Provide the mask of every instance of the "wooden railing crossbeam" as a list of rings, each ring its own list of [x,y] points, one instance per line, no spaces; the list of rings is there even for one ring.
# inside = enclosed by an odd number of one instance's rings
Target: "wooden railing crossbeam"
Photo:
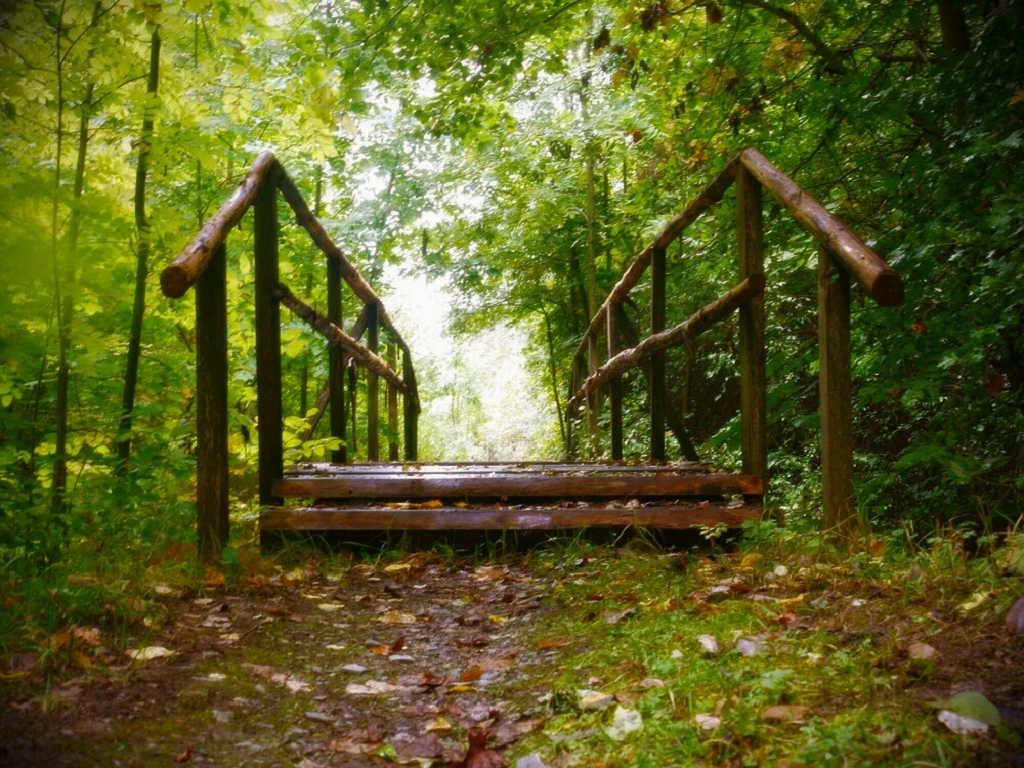
[[[761,294],[765,286],[764,275],[756,274],[749,277],[718,299],[697,311],[686,321],[670,329],[648,337],[635,347],[621,352],[590,375],[570,401],[571,406],[591,393],[598,387],[632,368],[642,365],[644,361],[655,353],[685,344],[695,339],[735,310]]]

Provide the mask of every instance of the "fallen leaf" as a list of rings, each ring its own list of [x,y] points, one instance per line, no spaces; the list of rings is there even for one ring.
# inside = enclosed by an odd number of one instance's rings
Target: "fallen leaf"
[[[399,637],[395,642],[390,645],[382,645],[372,646],[370,650],[377,655],[388,657],[398,652],[404,648],[406,642],[405,637]]]
[[[72,628],[72,635],[76,642],[85,645],[92,647],[98,647],[102,645],[101,634],[100,630],[96,628],[87,629],[78,627]]]
[[[409,570],[413,567],[408,563],[395,563],[387,566],[383,569],[384,572],[391,573]]]
[[[1008,630],[1013,633],[1024,634],[1024,597],[1014,603],[1006,617],[1006,625]]]
[[[485,730],[471,730],[468,736],[468,747],[466,756],[463,760],[450,763],[448,768],[504,768],[507,764],[503,757],[495,751],[485,748],[490,734]]]
[[[589,711],[607,709],[614,701],[614,695],[595,690],[581,689],[577,693],[578,708],[582,711]]]
[[[714,636],[707,634],[702,634],[697,637],[698,642],[706,653],[711,654],[715,654],[719,653],[720,649],[719,643]]]
[[[714,730],[720,726],[722,722],[721,718],[715,716],[710,714],[698,714],[694,716],[694,720],[700,729],[707,731]]]
[[[567,640],[542,640],[537,642],[537,649],[548,649],[569,647],[572,643]]]
[[[989,730],[989,726],[985,723],[956,713],[948,710],[941,710],[938,714],[938,719],[952,732],[962,735],[981,734],[985,733]]]
[[[666,686],[666,684],[663,680],[655,678],[646,678],[639,683],[638,686],[644,689],[661,688]]]
[[[627,709],[619,705],[614,712],[612,724],[604,728],[606,734],[615,741],[623,741],[630,735],[638,732],[643,729],[643,723],[642,718],[639,712],[635,710]]]
[[[445,734],[449,733],[454,730],[454,726],[452,724],[442,717],[438,716],[424,727],[424,732],[435,732]]]
[[[406,625],[415,624],[417,620],[416,616],[411,614],[395,611],[390,611],[377,618],[376,621],[386,624],[397,625]]]
[[[962,691],[944,701],[930,701],[931,706],[944,709],[963,717],[989,725],[995,726],[1001,724],[1001,718],[998,710],[982,693],[974,691]]]
[[[23,653],[14,653],[4,659],[2,671],[17,674],[21,674],[29,672],[35,667],[39,660],[39,654],[34,652],[25,652]]]
[[[424,509],[437,509],[443,507],[443,502],[439,500],[432,500],[424,502],[420,505]]]
[[[736,641],[735,646],[740,652],[743,657],[751,657],[756,655],[765,649],[764,643],[757,640],[745,638],[742,638]]]
[[[488,618],[492,623],[499,624],[503,624],[508,622],[511,620],[507,617],[502,616],[495,614],[489,614]]]
[[[128,651],[127,655],[131,658],[138,661],[146,661],[171,656],[175,653],[162,646],[148,646],[144,648]]]
[[[175,755],[174,762],[181,764],[189,762],[190,760],[195,754],[189,745],[186,745],[185,749],[181,752]]]
[[[317,607],[321,610],[327,612],[333,612],[341,609],[345,606],[340,603],[331,602],[329,603],[320,603]]]
[[[484,673],[484,670],[478,667],[472,667],[464,672],[458,679],[462,683],[477,681]]]
[[[386,682],[370,680],[365,685],[355,684],[350,684],[346,686],[346,693],[353,695],[373,695],[385,693],[394,693],[405,689],[401,686],[394,685]]]
[[[761,714],[762,720],[800,723],[804,722],[810,711],[808,707],[804,706],[790,705],[777,705],[764,710]]]
[[[615,611],[611,610],[602,612],[601,616],[605,623],[611,625],[615,625],[623,620],[636,614],[636,609],[632,608],[629,608]]]
[[[916,642],[907,647],[908,657],[914,661],[923,662],[933,661],[939,654],[938,650],[928,644],[920,642]]]

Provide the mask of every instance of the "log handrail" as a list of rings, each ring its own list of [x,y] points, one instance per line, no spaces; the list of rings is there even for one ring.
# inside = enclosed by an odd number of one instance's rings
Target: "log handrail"
[[[198,345],[196,373],[201,402],[197,427],[197,524],[203,556],[218,556],[228,539],[228,476],[226,238],[251,207],[254,213],[253,242],[259,478],[259,499],[262,506],[276,502],[273,484],[284,472],[280,321],[279,308],[283,304],[331,343],[329,390],[332,432],[341,442],[331,453],[335,461],[346,462],[347,435],[344,375],[348,359],[367,370],[367,387],[372,401],[378,376],[388,382],[392,401],[401,392],[405,403],[405,460],[417,459],[417,422],[421,409],[409,348],[394,327],[378,295],[346,257],[310,209],[299,190],[271,152],[262,152],[231,195],[161,275],[161,289],[168,298],[180,298],[194,285],[197,293],[197,334],[202,344]],[[287,201],[297,220],[327,259],[328,309],[324,316],[279,282],[277,192]],[[348,284],[363,308],[350,336],[342,330],[342,283]],[[402,350],[402,375],[375,352],[380,324],[385,327],[393,344]],[[376,460],[373,436],[378,428],[372,402],[368,402],[368,458]],[[389,418],[397,422],[397,402],[389,402]],[[368,347],[357,340],[365,329],[369,335]],[[355,446],[354,409],[351,448]],[[394,456],[398,450],[392,445],[388,453]]]
[[[655,353],[690,343],[751,299],[762,294],[765,287],[764,274],[754,274],[744,280],[719,298],[701,308],[685,321],[670,329],[649,336],[633,348],[621,351],[592,373],[578,389],[569,402],[569,407],[574,407],[599,386],[643,364],[645,360]]]
[[[880,306],[896,306],[902,302],[903,286],[899,275],[837,217],[829,212],[815,199],[784,174],[754,147],[747,147],[728,161],[726,165],[706,187],[693,198],[683,211],[672,218],[643,250],[638,253],[592,318],[577,348],[577,355],[586,353],[587,339],[600,331],[606,321],[608,304],[624,301],[646,271],[655,248],[666,248],[704,213],[721,200],[734,181],[737,167],[741,166],[750,171],[793,217],[833,254],[837,257],[851,276]]]
[[[730,159],[716,177],[637,254],[589,322],[574,355],[567,413],[569,455],[578,449],[575,421],[585,405],[591,437],[598,435],[599,386],[609,386],[612,458],[622,457],[621,396],[616,383],[625,372],[649,361],[647,372],[650,388],[651,460],[665,461],[664,433],[666,397],[664,351],[683,344],[690,350],[692,339],[739,308],[740,408],[743,472],[767,478],[766,358],[764,306],[763,189],[767,190],[817,242],[819,254],[818,278],[822,484],[825,526],[851,536],[856,526],[853,485],[852,378],[850,367],[850,282],[855,281],[879,306],[897,306],[905,293],[901,277],[857,235],[753,147],[747,147]],[[739,285],[674,328],[664,331],[666,248],[709,208],[721,201],[729,187],[736,182]],[[628,350],[619,351],[615,329],[609,325],[606,363],[600,365],[598,337],[651,265],[651,335]],[[689,441],[680,441],[685,451]]]

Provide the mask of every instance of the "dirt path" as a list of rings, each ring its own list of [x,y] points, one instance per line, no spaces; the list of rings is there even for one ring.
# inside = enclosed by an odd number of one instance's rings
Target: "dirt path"
[[[563,648],[536,639],[553,607],[545,598],[552,584],[523,566],[460,566],[418,556],[387,567],[361,565],[342,573],[322,572],[312,564],[273,580],[251,579],[240,590],[217,589],[202,597],[165,594],[166,621],[139,647],[143,659],[110,658],[110,667],[96,667],[49,690],[4,703],[0,760],[6,766],[128,766],[186,764],[226,766],[369,766],[463,761],[470,730],[489,730],[491,747],[508,746],[543,723],[542,687],[533,680]]]

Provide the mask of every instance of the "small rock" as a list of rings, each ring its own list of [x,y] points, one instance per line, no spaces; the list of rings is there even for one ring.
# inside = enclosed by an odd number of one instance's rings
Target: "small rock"
[[[614,697],[610,694],[605,693],[598,691],[582,689],[577,692],[579,709],[583,711],[594,710],[600,710],[608,708],[614,701]]]
[[[225,723],[229,722],[231,718],[233,713],[229,711],[212,710],[211,712],[216,722],[221,723]]]
[[[671,652],[670,657],[674,660],[678,660],[684,658],[684,654],[679,649],[675,649]]]
[[[787,576],[789,572],[787,566],[779,564],[775,567],[773,571],[773,575],[780,578]]]
[[[363,666],[358,664],[348,664],[341,667],[341,670],[347,672],[357,674],[364,673],[367,669]]]
[[[721,584],[711,587],[708,591],[706,601],[711,603],[723,601],[729,596],[732,590],[730,585],[725,585]]]
[[[304,713],[306,718],[317,722],[328,723],[333,723],[336,719],[328,714],[315,711],[308,711]]]

